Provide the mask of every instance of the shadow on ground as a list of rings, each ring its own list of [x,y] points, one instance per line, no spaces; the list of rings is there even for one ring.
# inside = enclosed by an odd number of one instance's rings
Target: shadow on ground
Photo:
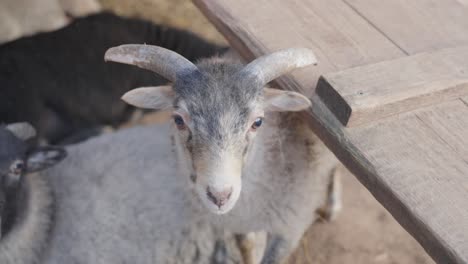
[[[425,264],[434,263],[421,247],[394,219],[357,180],[351,173],[344,168],[340,168],[344,187],[343,202],[343,211],[333,223],[316,223],[308,230],[303,239],[301,245],[289,262],[294,264],[305,263],[344,264],[351,263],[402,264]]]

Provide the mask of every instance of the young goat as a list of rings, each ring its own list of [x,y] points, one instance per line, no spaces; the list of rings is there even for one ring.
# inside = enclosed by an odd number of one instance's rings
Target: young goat
[[[313,55],[308,49],[292,49],[280,51],[257,59],[246,66],[230,59],[218,58],[204,60],[195,65],[176,53],[160,47],[145,45],[125,45],[107,50],[106,60],[136,65],[154,71],[172,82],[172,86],[147,87],[133,90],[124,95],[123,99],[133,105],[146,108],[173,111],[174,125],[161,124],[143,128],[139,127],[101,136],[68,148],[69,159],[47,172],[56,190],[57,201],[56,224],[48,256],[50,263],[76,262],[81,263],[164,263],[175,261],[171,256],[188,240],[195,239],[191,236],[199,225],[217,230],[243,234],[263,240],[262,234],[268,234],[263,263],[281,263],[291,254],[306,229],[317,217],[316,211],[327,202],[327,192],[337,160],[311,130],[304,113],[294,113],[310,107],[310,101],[298,93],[265,88],[268,82],[289,71],[316,62]],[[244,255],[246,263],[255,263],[259,260],[258,252]],[[190,262],[197,263],[202,258],[198,257]]]
[[[0,221],[1,225],[0,238],[0,264],[25,264],[40,263],[40,254],[46,246],[52,217],[52,201],[50,189],[46,180],[36,173],[30,174],[51,166],[60,161],[65,155],[64,150],[56,147],[40,147],[31,152],[24,141],[34,136],[35,132],[31,126],[25,123],[18,123],[0,127]]]

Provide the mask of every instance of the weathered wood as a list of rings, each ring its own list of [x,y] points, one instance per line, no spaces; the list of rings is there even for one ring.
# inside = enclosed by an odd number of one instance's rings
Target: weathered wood
[[[349,69],[340,72],[325,74],[319,82],[316,92],[336,116],[344,125],[349,126],[364,124],[391,115],[408,111],[432,104],[457,98],[464,95],[468,95],[468,46],[445,49],[432,52],[424,53],[398,59]]]
[[[468,45],[468,36],[467,32],[468,24],[468,1],[464,0],[413,0],[409,1],[405,0],[380,1],[370,0],[343,0],[346,2],[395,43],[409,54],[440,49],[450,47],[454,47],[464,45]]]
[[[444,143],[454,151],[456,155],[460,157],[468,164],[468,105],[462,100],[456,100],[452,102],[436,105],[423,111],[416,112],[416,116],[429,128],[433,130],[442,139]],[[464,176],[466,183],[468,183],[468,174]],[[465,185],[468,191],[468,185]]]
[[[318,95],[313,95],[310,112],[312,128],[336,155],[392,214],[401,225],[418,240],[430,255],[439,263],[468,263],[468,227],[466,182],[468,164],[461,155],[465,153],[464,141],[456,142],[460,137],[468,138],[468,128],[463,126],[467,119],[466,109],[468,98],[440,107],[444,109],[421,109],[394,116],[379,122],[373,122],[361,127],[345,128],[324,104]],[[373,22],[356,11],[356,7],[349,5],[347,9],[341,1],[298,0],[290,1],[260,1],[196,0],[194,1],[238,51],[249,59],[282,48],[294,46],[305,46],[313,49],[322,65],[311,70],[306,69],[294,75],[282,78],[278,81],[284,89],[306,91],[310,94],[319,75],[328,72],[400,57],[403,51],[396,47],[403,43],[388,40],[380,28],[372,28]],[[423,40],[427,42],[435,41],[436,45],[407,46],[406,53],[465,45],[464,37],[450,36],[450,41],[446,42],[434,39],[450,34],[451,29],[444,33],[444,19],[437,19],[440,24],[436,28],[443,32]],[[413,3],[398,1],[399,8],[389,23],[399,19],[398,14],[411,18],[413,12],[419,12],[425,5],[415,7]],[[412,44],[419,34],[413,25],[398,26],[414,28],[407,34],[401,36],[402,40],[409,39]],[[391,0],[377,1],[371,5],[391,5]],[[461,113],[455,117],[444,115],[455,109]],[[452,131],[451,127],[457,119],[465,119]],[[432,113],[439,111],[441,115],[430,120]],[[447,124],[440,120],[455,118]],[[452,19],[447,11],[444,15]],[[432,121],[437,124],[428,126]],[[444,142],[445,137],[451,143]],[[440,128],[447,126],[445,131]],[[430,3],[435,1],[425,0]]]
[[[467,119],[468,109],[462,107],[461,101],[451,102],[441,105],[436,109],[430,107],[390,118],[365,127],[344,128],[317,95],[312,98],[311,119],[314,129],[335,154],[391,213],[395,218],[424,248],[438,263],[468,263],[468,202],[466,198],[468,194],[468,162],[459,154],[467,151],[467,145],[462,141],[456,145],[455,140],[468,134]],[[423,118],[430,117],[434,111],[440,112],[437,119],[453,122],[458,122],[464,118],[459,127],[462,129],[449,131],[451,123],[438,123],[433,126]],[[444,131],[439,127],[448,127],[445,132],[451,132],[450,140],[455,148],[446,145]],[[459,114],[453,117],[453,109]]]
[[[232,46],[246,58],[250,59],[282,48],[298,46],[312,48],[320,64],[312,71],[306,69],[295,71],[293,75],[303,84],[308,84],[296,87],[306,94],[311,95],[321,73],[333,71],[399,57],[405,54],[383,36],[347,5],[340,0],[319,1],[321,0],[305,1],[260,0],[254,1],[247,0],[231,1],[226,0],[218,1],[193,0],[194,2],[208,18],[228,40]]]
[[[348,130],[350,139],[354,145],[372,165],[381,184],[387,186],[392,195],[404,205],[409,212],[404,214],[395,210],[395,216],[399,218],[403,224],[413,228],[413,223],[405,223],[407,217],[411,215],[419,226],[419,232],[413,232],[414,236],[419,240],[429,253],[442,263],[467,263],[468,256],[468,156],[464,155],[468,152],[468,118],[468,107],[459,100],[415,111],[411,114],[402,116],[393,120],[375,123],[367,127],[359,127]],[[383,203],[389,206],[394,202],[384,198]],[[444,247],[443,251],[438,248],[436,241]]]

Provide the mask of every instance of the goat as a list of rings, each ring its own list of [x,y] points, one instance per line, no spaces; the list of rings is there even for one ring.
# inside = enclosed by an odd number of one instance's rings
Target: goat
[[[197,225],[208,226],[207,230],[242,234],[240,241],[251,241],[265,247],[254,247],[254,253],[243,255],[245,263],[282,263],[297,245],[305,230],[317,217],[316,211],[327,202],[327,190],[330,183],[337,160],[311,130],[304,112],[298,112],[311,106],[308,98],[296,92],[284,91],[264,87],[266,83],[289,71],[316,62],[313,55],[308,49],[288,49],[259,58],[245,66],[238,62],[223,58],[204,59],[195,65],[179,54],[160,47],[145,45],[125,45],[107,50],[105,60],[135,65],[155,72],[172,82],[172,86],[145,87],[129,91],[122,97],[126,102],[139,107],[173,112],[173,125],[165,124],[127,129],[93,138],[84,143],[68,147],[69,158],[46,173],[56,191],[57,202],[56,221],[47,257],[48,263],[170,263],[179,246],[191,241]],[[187,263],[201,263],[198,257]]]
[[[35,173],[57,163],[65,157],[65,151],[57,147],[38,147],[31,152],[25,140],[34,136],[35,130],[27,123],[17,123],[6,126],[0,126],[0,224],[1,228],[0,235],[0,264],[25,264],[40,263],[40,254],[46,246],[52,217],[52,199],[50,189],[46,180]]]
[[[159,45],[177,51],[191,60],[212,56],[217,53],[223,51],[223,47],[208,42],[189,32],[167,27],[136,19],[123,18],[107,13],[102,13],[74,20],[68,27],[56,31],[37,35],[20,39],[0,46],[0,118],[0,122],[8,123],[26,121],[32,124],[37,130],[39,138],[44,138],[53,143],[59,142],[81,131],[104,125],[116,126],[128,119],[134,110],[119,99],[122,94],[134,87],[152,84],[164,84],[166,80],[156,75],[139,71],[131,71],[120,65],[106,65],[101,58],[107,48],[122,43],[149,43]]]
[[[32,138],[35,134],[35,130],[29,125],[25,123],[17,123],[0,128],[0,206],[0,221],[1,225],[0,236],[0,264],[31,264],[50,263],[43,257],[50,239],[50,229],[53,229],[54,223],[53,219],[55,199],[53,199],[55,190],[50,187],[47,177],[36,172],[54,165],[66,156],[66,152],[61,148],[48,146],[44,147],[36,147],[32,152],[24,141]],[[228,234],[223,234],[202,223],[196,223],[191,229],[184,232],[184,241],[178,241],[176,251],[166,248],[164,250],[171,252],[168,256],[173,259],[177,259],[182,263],[195,263],[194,259],[200,263],[206,263],[210,261],[226,263],[236,263],[235,259],[240,260],[240,254],[236,251],[234,238],[230,238]],[[66,258],[61,263],[70,263]]]

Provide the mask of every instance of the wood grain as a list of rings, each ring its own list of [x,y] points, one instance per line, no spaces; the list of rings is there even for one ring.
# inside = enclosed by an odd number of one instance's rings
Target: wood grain
[[[349,137],[354,145],[373,166],[381,184],[389,187],[389,191],[403,204],[423,229],[418,232],[412,232],[431,255],[438,255],[440,263],[466,263],[468,259],[468,186],[468,120],[468,107],[459,100],[417,111],[390,121],[379,122],[369,127],[350,129]],[[439,243],[443,244],[445,248],[445,253],[440,250],[431,236],[435,236]],[[440,254],[446,254],[450,257],[451,261],[440,259]],[[397,214],[404,224],[407,214],[401,215]],[[384,204],[390,202],[386,200]]]
[[[426,106],[436,103],[454,99],[464,95],[468,95],[468,46],[455,48],[451,48],[419,54],[394,60],[353,68],[334,73],[325,74],[319,82],[317,88],[317,93],[341,122],[348,127],[367,123],[381,118]]]
[[[452,102],[439,104],[422,111],[416,112],[416,116],[430,129],[434,131],[440,138],[455,154],[454,156],[458,156],[468,164],[468,105],[462,100],[456,100]],[[465,176],[468,184],[468,173]]]
[[[468,6],[466,0],[413,0],[409,1],[403,0],[387,0],[383,1],[367,0],[343,0],[347,3],[397,45],[409,54],[413,54],[426,51],[430,51],[444,48],[464,45],[468,45],[468,36],[467,32],[468,24]]]
[[[405,54],[357,14],[347,5],[340,0],[330,0],[326,1],[316,0],[311,1],[297,0],[292,1],[272,0],[258,0],[254,1],[244,0],[233,1],[223,0],[218,1],[194,0],[194,2],[207,17],[228,40],[233,47],[245,58],[250,60],[260,55],[284,48],[295,47],[303,47],[312,48],[320,64],[313,71],[306,69],[297,70],[292,75],[298,79],[302,85],[295,88],[308,95],[312,95],[319,77],[323,73],[400,57]]]
[[[466,153],[468,146],[462,141],[456,145],[455,140],[461,137],[466,139],[468,134],[466,105],[459,100],[455,105],[452,101],[447,105],[441,105],[439,109],[429,107],[389,118],[371,125],[345,129],[335,116],[316,94],[312,99],[312,107],[310,111],[312,127],[317,134],[342,162],[395,218],[423,247],[437,263],[468,263],[468,217],[467,213],[468,203],[467,194],[468,164],[460,153]],[[436,119],[443,120],[454,118],[452,122],[461,122],[456,118],[464,118],[460,125],[461,129],[453,131],[450,141],[454,147],[447,146],[445,132],[452,131],[449,123],[441,123],[428,127],[428,120],[421,121],[421,118],[430,117],[433,111],[441,111],[441,115]],[[447,117],[443,114],[452,114],[455,107],[457,117]],[[446,131],[438,129],[446,126]]]

